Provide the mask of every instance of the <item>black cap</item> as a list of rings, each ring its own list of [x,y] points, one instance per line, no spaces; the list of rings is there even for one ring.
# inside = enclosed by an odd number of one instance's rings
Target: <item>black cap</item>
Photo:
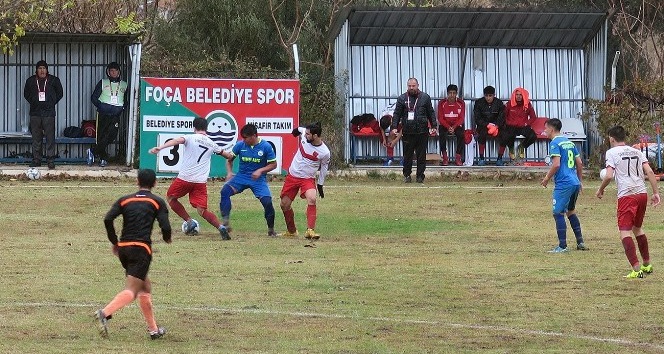
[[[38,69],[38,68],[43,66],[44,67],[48,70],[48,65],[45,60],[41,60],[39,61],[38,61],[36,65],[36,69]]]

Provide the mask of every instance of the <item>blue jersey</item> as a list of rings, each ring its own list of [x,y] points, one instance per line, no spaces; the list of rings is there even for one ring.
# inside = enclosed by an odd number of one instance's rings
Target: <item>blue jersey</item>
[[[240,141],[233,147],[232,151],[233,153],[239,161],[239,174],[251,176],[250,175],[255,171],[266,166],[268,163],[276,161],[276,156],[271,144],[267,141],[259,138],[259,142],[253,146],[246,145],[244,141]],[[265,173],[260,177],[265,179]]]
[[[555,188],[567,186],[577,186],[581,184],[576,171],[576,158],[579,154],[575,144],[566,137],[561,135],[558,135],[552,139],[549,146],[549,150],[551,157],[560,157],[560,167],[554,176]]]

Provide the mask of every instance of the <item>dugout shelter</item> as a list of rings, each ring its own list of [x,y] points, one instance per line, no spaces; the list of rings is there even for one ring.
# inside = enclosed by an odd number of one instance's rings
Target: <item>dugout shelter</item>
[[[345,160],[351,162],[363,157],[381,156],[385,153],[377,137],[366,139],[350,133],[350,119],[358,114],[371,113],[377,115],[405,91],[408,78],[413,77],[419,79],[420,89],[431,96],[435,109],[438,101],[446,98],[446,85],[455,84],[459,87],[459,96],[466,104],[465,128],[474,128],[472,118],[473,102],[483,96],[483,87],[490,85],[496,87],[496,96],[504,101],[509,100],[512,90],[518,87],[527,89],[538,117],[559,118],[573,123],[575,131],[570,131],[586,159],[592,147],[592,131],[580,118],[588,109],[588,100],[603,100],[607,71],[607,12],[594,10],[580,11],[541,9],[406,7],[350,7],[338,13],[330,32],[330,41],[334,41],[336,86],[340,101],[338,116],[343,117],[345,130]],[[526,153],[527,157],[543,160],[549,152],[545,139],[539,139]],[[497,143],[490,141],[487,146],[487,158],[497,157]],[[428,153],[438,153],[438,137],[431,137]],[[448,145],[448,151],[453,151],[453,146]]]
[[[64,138],[64,129],[70,126],[81,126],[82,120],[92,120],[96,118],[96,110],[90,98],[98,81],[106,76],[106,65],[114,61],[120,64],[122,77],[128,84],[130,92],[129,107],[124,113],[120,123],[118,136],[115,143],[109,146],[108,151],[111,156],[123,157],[126,165],[130,165],[133,160],[136,123],[138,109],[137,98],[139,80],[138,75],[140,67],[141,45],[135,35],[112,34],[65,33],[53,33],[29,32],[21,38],[13,55],[5,54],[0,57],[0,163],[22,163],[31,161],[31,136],[28,131],[29,113],[29,105],[23,96],[24,85],[27,79],[35,73],[35,64],[40,60],[45,60],[48,64],[49,73],[58,77],[62,83],[64,95],[62,100],[56,105],[56,147],[57,153],[56,164],[65,162],[78,163],[85,163],[85,151],[95,142],[95,138]]]

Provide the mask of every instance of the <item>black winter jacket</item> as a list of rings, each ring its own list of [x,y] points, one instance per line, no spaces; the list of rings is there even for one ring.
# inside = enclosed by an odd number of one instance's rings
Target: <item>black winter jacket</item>
[[[34,75],[27,79],[24,88],[24,97],[30,105],[30,116],[47,117],[55,117],[56,115],[55,105],[63,98],[63,88],[58,77],[48,74],[45,80],[39,80],[39,88],[37,85],[37,76]],[[44,91],[44,87],[45,85],[46,101],[42,102],[39,101],[39,90]]]
[[[476,126],[485,126],[489,123],[494,123],[500,127],[504,126],[505,122],[504,117],[504,106],[503,102],[499,99],[495,97],[491,104],[487,103],[486,98],[481,98],[476,100],[474,106],[473,115]]]
[[[392,119],[392,129],[396,129],[401,124],[403,134],[428,134],[429,127],[437,130],[438,124],[437,119],[433,107],[430,96],[424,92],[420,91],[416,97],[411,96],[407,97],[408,93],[405,93],[398,97]],[[408,120],[408,112],[414,109],[414,120]]]

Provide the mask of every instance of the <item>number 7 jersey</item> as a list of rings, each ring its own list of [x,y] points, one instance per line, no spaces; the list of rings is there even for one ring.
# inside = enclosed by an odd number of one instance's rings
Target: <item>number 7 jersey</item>
[[[614,168],[614,176],[618,191],[618,198],[628,195],[636,194],[647,193],[647,189],[644,180],[644,175],[643,164],[648,162],[643,153],[632,147],[623,145],[619,145],[609,149],[606,153],[606,160],[605,165]]]
[[[198,133],[182,136],[185,140],[184,144],[184,150],[182,153],[182,161],[178,177],[185,181],[195,183],[206,183],[209,176],[211,163],[211,155],[222,152],[222,148],[213,141],[206,135]]]

